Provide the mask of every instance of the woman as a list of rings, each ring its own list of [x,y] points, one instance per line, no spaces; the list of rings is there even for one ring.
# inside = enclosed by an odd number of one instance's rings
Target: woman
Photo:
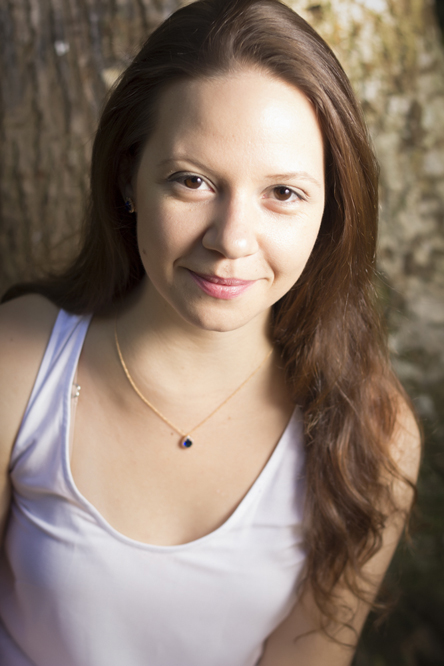
[[[310,666],[350,664],[356,640],[394,550],[411,503],[419,456],[418,432],[410,408],[390,368],[373,300],[377,204],[377,169],[359,109],[343,71],[328,47],[301,18],[275,0],[202,0],[176,12],[148,40],[111,95],[102,116],[93,151],[90,204],[81,252],[64,275],[10,290],[1,309],[1,423],[2,514],[6,523],[0,580],[0,661],[11,666],[160,665]]]

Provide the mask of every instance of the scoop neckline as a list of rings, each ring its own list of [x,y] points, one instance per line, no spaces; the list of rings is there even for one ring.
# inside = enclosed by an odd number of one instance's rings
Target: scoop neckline
[[[72,401],[71,392],[84,342],[92,319],[90,315],[84,317],[67,313],[61,310],[54,326],[53,335],[59,320],[59,316],[62,312],[66,315],[75,317],[84,324],[71,357],[72,367],[64,374],[65,382],[63,389],[63,414],[62,425],[63,431],[61,435],[64,481],[76,501],[81,504],[83,509],[113,538],[127,545],[144,550],[160,553],[165,553],[183,551],[203,545],[216,538],[238,521],[261,491],[282,457],[285,446],[290,438],[290,432],[295,421],[300,420],[299,407],[296,405],[278,441],[263,468],[232,513],[221,525],[203,536],[183,544],[167,545],[150,544],[127,536],[112,526],[96,507],[78,489],[71,470],[69,441],[72,410]]]

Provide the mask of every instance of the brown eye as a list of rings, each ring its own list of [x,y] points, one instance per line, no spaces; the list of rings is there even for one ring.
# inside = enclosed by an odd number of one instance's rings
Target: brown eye
[[[203,181],[201,177],[195,176],[188,176],[184,178],[183,182],[186,187],[192,189],[197,189],[201,186]]]
[[[282,187],[278,187],[274,188],[275,196],[279,201],[286,201],[290,199],[293,193],[293,191],[287,187],[281,186]]]

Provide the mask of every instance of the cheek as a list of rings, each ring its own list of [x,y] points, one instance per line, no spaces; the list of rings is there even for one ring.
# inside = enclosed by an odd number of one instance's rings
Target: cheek
[[[174,250],[174,246],[178,239],[177,237],[180,230],[177,226],[162,204],[157,201],[152,201],[146,200],[139,208],[137,222],[137,233],[139,249],[143,256],[150,256],[155,259],[165,256]]]
[[[319,232],[320,224],[320,219],[311,220],[305,225],[301,219],[289,225],[285,232],[276,234],[274,242],[270,244],[270,251],[269,258],[275,272],[275,276],[283,279],[287,282],[294,284],[302,272],[311,254]]]

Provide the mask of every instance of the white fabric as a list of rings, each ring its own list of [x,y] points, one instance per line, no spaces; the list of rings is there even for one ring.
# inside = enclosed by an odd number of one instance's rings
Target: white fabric
[[[295,588],[304,563],[301,528],[301,509],[303,490],[301,413],[296,409],[282,437],[261,474],[230,518],[219,528],[205,537],[180,546],[155,546],[138,542],[119,534],[77,490],[71,474],[69,462],[69,430],[72,385],[79,356],[90,319],[60,312],[54,328],[13,451],[10,469],[13,488],[12,510],[0,567],[0,665],[5,666],[253,666],[260,657],[264,640],[289,612],[295,600]]]

